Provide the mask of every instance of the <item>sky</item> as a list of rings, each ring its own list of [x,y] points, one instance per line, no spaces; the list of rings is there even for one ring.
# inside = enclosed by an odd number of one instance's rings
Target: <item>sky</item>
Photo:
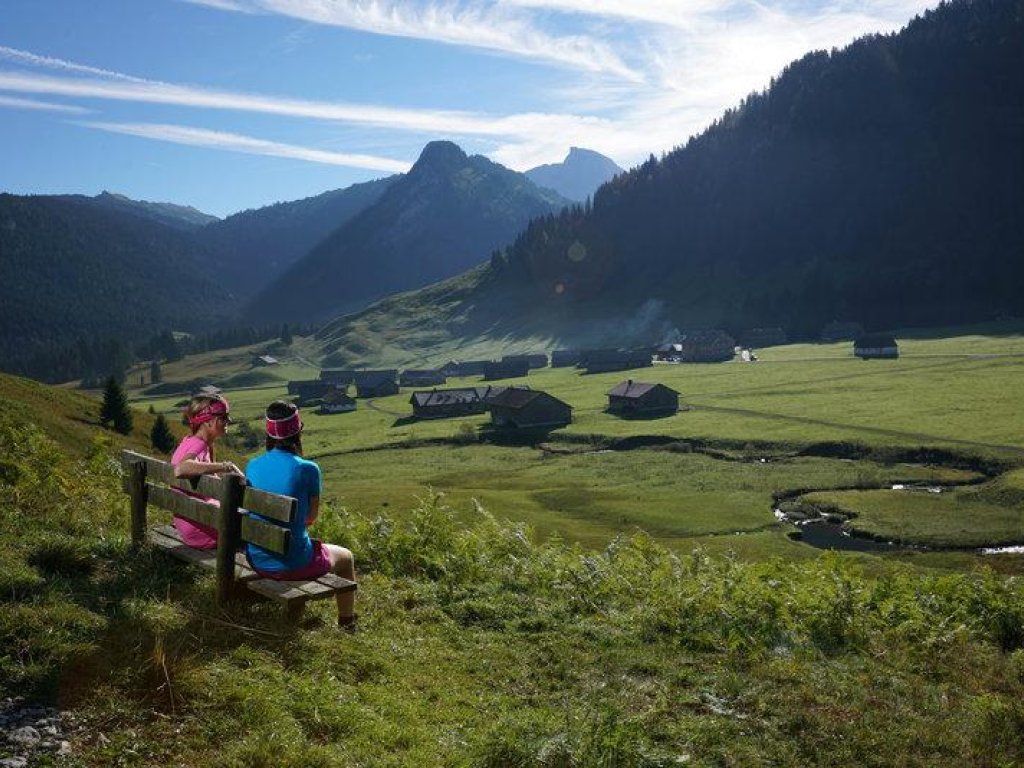
[[[786,65],[813,50],[841,48],[864,34],[893,32],[936,3],[917,0],[177,0],[0,0],[0,191],[18,194],[94,194],[110,190],[136,199],[189,205],[216,217],[311,195],[408,170],[428,141],[445,139],[517,171],[563,160],[572,146],[597,150],[626,168],[680,146],[749,94],[764,89]]]

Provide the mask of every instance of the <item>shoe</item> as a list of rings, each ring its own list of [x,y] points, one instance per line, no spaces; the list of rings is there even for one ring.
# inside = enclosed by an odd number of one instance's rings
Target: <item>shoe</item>
[[[358,618],[358,614],[353,614],[352,616],[342,617],[338,617],[338,627],[340,630],[349,634],[355,634],[358,630],[357,626]]]

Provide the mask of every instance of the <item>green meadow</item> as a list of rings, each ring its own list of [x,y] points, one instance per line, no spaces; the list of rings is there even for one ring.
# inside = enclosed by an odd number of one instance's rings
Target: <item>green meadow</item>
[[[977,555],[976,546],[1022,540],[1024,428],[1017,409],[1024,338],[1005,333],[907,339],[900,361],[861,362],[848,357],[848,345],[797,345],[762,351],[759,363],[653,367],[625,374],[582,376],[572,369],[536,371],[520,383],[547,390],[575,406],[573,425],[519,442],[494,435],[485,416],[430,422],[411,421],[407,394],[361,403],[355,413],[324,416],[306,410],[306,449],[324,467],[326,488],[317,534],[352,547],[359,565],[359,634],[335,632],[332,605],[318,603],[294,626],[272,605],[245,600],[218,607],[210,575],[148,549],[132,550],[117,450],[147,450],[153,410],[175,421],[184,395],[171,393],[177,380],[226,384],[238,424],[223,451],[241,462],[258,452],[261,409],[285,392],[287,378],[316,375],[311,339],[279,351],[283,368],[249,369],[249,349],[212,353],[165,366],[163,395],[132,385],[135,431],[124,437],[97,427],[98,402],[82,395],[0,375],[0,537],[0,697],[21,696],[71,713],[69,766],[424,766],[561,768],[599,766],[872,766],[1011,765],[1024,763],[1024,555]],[[775,507],[837,513],[859,533],[931,545],[879,554],[825,552],[791,538],[797,527],[775,520]],[[684,411],[661,420],[620,420],[603,412],[607,389],[629,376],[663,382],[681,391]],[[36,753],[32,764],[57,765],[52,754]],[[0,743],[0,759],[15,755],[10,743]]]
[[[998,483],[997,474],[1024,462],[1024,413],[1017,407],[1024,379],[1024,336],[1000,329],[1003,333],[901,338],[901,359],[864,361],[852,357],[850,343],[790,345],[759,350],[757,363],[663,364],[627,372],[585,375],[573,368],[535,370],[527,377],[502,383],[543,389],[573,405],[573,424],[516,445],[491,432],[487,415],[424,421],[411,419],[410,392],[361,402],[355,413],[327,415],[306,411],[305,450],[324,467],[327,498],[361,516],[400,515],[431,489],[443,493],[457,514],[468,519],[477,501],[501,519],[524,523],[538,534],[598,548],[616,533],[642,531],[681,551],[700,545],[754,559],[807,556],[807,547],[786,537],[795,529],[773,515],[777,497],[797,490],[827,495],[807,498],[837,505],[857,519],[848,526],[861,533],[948,549],[1024,542],[1024,518],[1018,500],[990,492],[993,501],[961,505],[955,500],[977,496],[978,488],[959,490],[936,499],[884,490],[895,484],[960,485],[979,482]],[[314,378],[319,370],[309,365],[310,348],[300,341],[293,350],[275,350],[285,365],[256,371],[264,380],[256,385],[228,390],[237,419],[258,437],[262,408],[273,398],[286,396],[286,378]],[[672,417],[624,420],[606,413],[607,391],[624,378],[660,382],[681,392],[682,409]],[[168,367],[169,377],[237,380],[251,350],[213,353]],[[174,419],[182,396],[140,399]],[[247,445],[236,438],[232,446],[241,456],[258,449],[258,438]],[[447,386],[476,386],[479,378],[451,379]],[[509,350],[493,348],[492,357]]]

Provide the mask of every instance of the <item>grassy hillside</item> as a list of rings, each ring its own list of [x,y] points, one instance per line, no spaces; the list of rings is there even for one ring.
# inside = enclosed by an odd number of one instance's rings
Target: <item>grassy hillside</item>
[[[1018,341],[985,337],[968,345],[996,356],[969,358],[958,339],[921,340],[915,355],[879,364],[848,360],[840,347],[766,350],[760,363],[662,367],[642,371],[677,386],[694,408],[664,420],[623,422],[600,412],[603,393],[620,376],[545,370],[527,378],[576,404],[579,421],[535,447],[483,442],[483,417],[428,423],[407,421],[406,393],[337,417],[306,413],[308,447],[324,466],[327,491],[317,535],[352,546],[360,566],[361,634],[340,636],[332,628],[333,606],[318,604],[300,627],[287,626],[274,606],[246,603],[216,608],[210,576],[128,543],[127,505],[112,454],[119,441],[92,426],[97,403],[77,393],[1,377],[0,448],[8,458],[0,478],[0,536],[0,697],[18,695],[73,711],[72,763],[80,765],[347,766],[449,766],[890,765],[896,753],[902,765],[1008,765],[1024,760],[1019,734],[1024,724],[1024,593],[1020,579],[993,571],[1021,572],[1019,555],[983,559],[971,554],[835,555],[790,541],[770,513],[778,489],[864,489],[852,502],[866,525],[885,525],[872,500],[878,486],[899,482],[956,483],[985,480],[940,498],[949,508],[924,512],[928,520],[950,520],[965,504],[1021,510],[1019,467],[987,481],[977,473],[1021,466],[1022,428],[1016,410],[1000,411],[999,393],[1020,379]],[[239,375],[249,357],[239,350],[166,367],[175,375]],[[255,425],[265,401],[283,392],[283,383],[230,391],[234,413]],[[952,423],[937,405],[941,388],[971,416]],[[858,460],[832,456],[821,441],[840,439],[860,451]],[[609,450],[640,438],[669,438],[663,449]],[[175,398],[145,400],[172,416]],[[937,462],[910,461],[922,444]],[[784,433],[763,441],[765,422]],[[858,399],[875,404],[874,410],[849,410]],[[150,416],[140,411],[136,430],[145,430]],[[933,403],[908,416],[917,399]]]

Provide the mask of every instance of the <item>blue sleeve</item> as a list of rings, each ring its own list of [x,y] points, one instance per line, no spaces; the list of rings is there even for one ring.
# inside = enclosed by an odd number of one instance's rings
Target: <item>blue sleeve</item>
[[[318,465],[310,461],[306,461],[303,467],[303,484],[310,497],[319,497],[322,493],[322,474]]]

